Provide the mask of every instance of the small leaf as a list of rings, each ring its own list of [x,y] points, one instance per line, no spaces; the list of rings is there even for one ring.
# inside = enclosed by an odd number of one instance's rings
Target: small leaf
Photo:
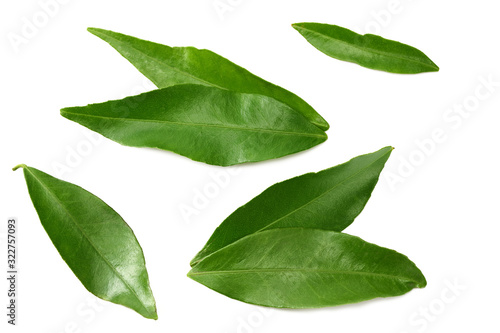
[[[223,57],[211,51],[192,47],[172,47],[147,41],[130,36],[106,30],[95,28],[88,28],[88,31],[107,42],[159,88],[163,88],[180,84],[197,84],[217,87],[241,93],[257,94],[267,96],[275,99],[302,113],[310,121],[321,129],[326,131],[330,126],[314,109],[298,96],[278,86],[268,82],[253,74]]]
[[[403,295],[414,288],[422,288],[426,286],[426,280],[418,268],[405,256],[394,251],[368,243],[357,237],[326,230],[295,228],[270,230],[250,235],[212,254],[193,267],[188,276],[194,280],[222,294],[234,299],[253,304],[281,308],[317,308],[359,302],[379,297],[386,297]]]
[[[225,166],[248,162],[253,162],[276,158],[308,149],[325,141],[327,137],[324,132],[309,122],[306,118],[286,105],[276,100],[262,95],[244,94],[202,85],[178,85],[149,92],[138,96],[81,107],[66,108],[61,110],[61,115],[124,145],[139,147],[153,147],[171,151],[198,161],[216,165]]]
[[[369,199],[383,168],[393,149],[392,147],[386,147],[374,153],[357,157],[346,163],[315,173],[310,173],[281,182],[272,186],[230,215],[215,231],[207,243],[191,262],[192,266],[210,254],[227,246],[248,235],[265,230],[277,228],[298,227],[323,229],[337,231],[341,231],[350,225],[363,209]]]
[[[142,250],[133,232],[123,219],[110,207],[100,199],[82,188],[70,183],[57,179],[34,168],[19,164],[14,170],[20,167],[24,168],[24,174],[30,196],[44,228],[61,256],[88,291],[102,299],[131,308],[143,316],[150,319],[157,319],[155,300],[149,285],[149,279]]]
[[[341,60],[356,63],[364,67],[393,73],[408,74],[413,74],[425,72],[434,72],[439,70],[438,66],[423,53],[417,49],[411,46],[370,34],[360,35],[347,29],[334,25],[315,23],[297,23],[292,26],[308,41],[320,51],[331,57]]]

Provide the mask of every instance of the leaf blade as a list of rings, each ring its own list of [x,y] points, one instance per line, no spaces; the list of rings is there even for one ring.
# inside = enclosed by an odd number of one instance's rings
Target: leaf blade
[[[146,318],[157,320],[156,305],[149,283],[149,279],[142,250],[133,232],[123,219],[110,207],[97,197],[80,187],[53,177],[34,168],[19,164],[15,169],[22,167],[30,196],[43,226],[52,242],[63,259],[88,291],[102,299],[131,308]]]
[[[318,23],[297,23],[292,25],[307,41],[320,51],[331,57],[341,60],[355,63],[364,67],[393,73],[404,74],[413,74],[439,71],[439,67],[421,51],[411,46],[370,34],[360,35],[347,29],[338,26]]]
[[[301,113],[314,124],[324,131],[328,130],[330,124],[308,104],[298,96],[253,74],[223,57],[211,51],[192,47],[171,47],[107,30],[95,28],[88,28],[89,32],[107,42],[159,88],[164,88],[180,84],[198,84],[212,86],[237,92],[268,96],[288,105],[293,109]]]
[[[425,278],[417,267],[405,256],[394,251],[368,243],[359,238],[345,234],[327,230],[296,228],[283,228],[270,230],[250,235],[208,256],[190,270],[188,277],[228,297],[252,304],[281,308],[315,308],[355,303],[380,297],[389,297],[402,295],[415,288],[422,288],[426,286]]]
[[[284,104],[266,96],[238,93],[217,88],[199,85],[178,85],[149,92],[117,101],[112,101],[80,107],[66,108],[61,110],[61,115],[124,145],[139,147],[151,147],[171,151],[198,161],[210,164],[225,166],[249,162],[255,162],[280,157],[308,149],[325,141],[327,137],[324,132],[312,124],[307,119]]]
[[[235,211],[217,228],[204,247],[191,262],[191,267],[210,254],[250,234],[274,228],[295,227],[303,227],[325,229],[340,232],[350,225],[363,209],[369,199],[381,172],[393,149],[392,147],[386,147],[374,153],[359,156],[343,164],[315,173],[311,173],[296,177],[274,185],[267,189],[249,202]]]

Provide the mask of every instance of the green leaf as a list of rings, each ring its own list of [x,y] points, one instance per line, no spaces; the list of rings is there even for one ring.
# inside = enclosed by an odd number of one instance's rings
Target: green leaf
[[[68,265],[87,290],[102,299],[131,308],[143,316],[150,319],[157,319],[155,300],[149,285],[149,280],[142,249],[132,231],[123,219],[110,207],[100,199],[82,188],[70,183],[57,179],[34,168],[22,164],[13,169],[23,168],[25,178],[30,196],[43,226],[51,240],[63,259]]]
[[[253,162],[276,158],[308,149],[327,140],[326,134],[288,106],[274,99],[262,95],[244,94],[202,85],[178,85],[149,92],[138,96],[81,107],[66,108],[61,110],[61,115],[124,145],[139,147],[154,147],[174,152],[192,159],[210,164],[225,166],[248,162]]]
[[[212,254],[193,267],[188,276],[194,280],[228,297],[252,304],[281,308],[314,308],[332,306],[363,301],[379,297],[399,296],[415,288],[422,288],[426,286],[426,280],[418,268],[405,256],[394,251],[368,243],[357,237],[332,231],[298,228],[286,228],[270,230],[248,236]]]
[[[423,53],[417,49],[411,46],[370,34],[360,35],[347,29],[334,25],[315,23],[298,23],[291,25],[310,43],[320,51],[331,57],[341,60],[356,63],[364,67],[393,73],[408,74],[413,74],[425,72],[435,72],[440,68]]]
[[[386,147],[376,152],[357,157],[346,163],[315,173],[310,173],[281,182],[272,186],[230,215],[215,231],[207,243],[191,262],[192,266],[210,254],[223,248],[248,235],[265,230],[277,228],[298,227],[323,229],[337,231],[341,231],[350,225],[363,209],[369,199],[383,168],[393,149],[392,147]]]
[[[148,78],[159,88],[163,88],[180,84],[198,84],[217,87],[241,93],[259,94],[273,98],[300,112],[314,124],[325,131],[329,128],[328,123],[309,105],[303,100],[294,94],[280,87],[266,81],[224,58],[208,50],[191,47],[172,47],[147,41],[130,36],[106,30],[88,27],[88,31],[107,42]]]

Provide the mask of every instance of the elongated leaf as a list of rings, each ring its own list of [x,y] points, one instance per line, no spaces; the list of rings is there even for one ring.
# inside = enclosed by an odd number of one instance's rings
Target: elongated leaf
[[[248,235],[268,229],[293,227],[316,228],[337,231],[341,231],[348,227],[363,209],[369,199],[384,166],[392,151],[393,147],[386,147],[374,153],[357,157],[346,163],[317,173],[310,173],[273,185],[248,203],[238,209],[225,220],[215,231],[205,246],[191,262],[192,266],[210,254]]]
[[[438,71],[439,67],[423,53],[417,49],[411,46],[370,34],[360,35],[347,29],[334,25],[314,23],[297,23],[292,26],[301,34],[315,47],[320,51],[334,58],[359,64],[364,67],[388,72],[404,74],[412,74]]]
[[[379,297],[385,297],[402,295],[414,288],[422,288],[426,286],[425,278],[417,267],[406,257],[394,251],[368,243],[357,237],[326,230],[294,228],[270,230],[248,236],[212,254],[193,267],[188,276],[198,282],[228,297],[252,304],[282,308],[314,308],[354,303]]]
[[[55,178],[36,169],[25,165],[19,165],[14,170],[20,167],[24,168],[24,174],[30,196],[44,228],[61,256],[88,291],[102,299],[131,308],[146,318],[157,319],[155,300],[149,285],[149,279],[142,250],[131,229],[115,211],[100,199],[78,186]]]
[[[61,115],[124,145],[139,147],[154,147],[175,152],[194,160],[216,165],[226,166],[240,163],[260,161],[280,157],[310,148],[326,140],[326,134],[288,106],[271,98],[261,95],[243,94],[217,88],[198,85],[178,85],[149,92],[135,97],[82,107],[66,108],[61,110]]]
[[[130,62],[159,88],[163,88],[180,84],[198,84],[222,88],[237,92],[265,95],[280,101],[301,113],[313,123],[323,130],[327,130],[330,126],[314,109],[303,100],[294,94],[280,87],[266,81],[211,51],[192,47],[172,47],[147,41],[130,36],[106,30],[88,27],[88,31],[102,39],[108,43]]]

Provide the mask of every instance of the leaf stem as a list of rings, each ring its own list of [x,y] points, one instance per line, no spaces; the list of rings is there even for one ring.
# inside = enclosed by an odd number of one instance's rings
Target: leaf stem
[[[19,164],[12,168],[13,171],[15,171],[20,168],[27,168],[27,165],[23,164]]]

